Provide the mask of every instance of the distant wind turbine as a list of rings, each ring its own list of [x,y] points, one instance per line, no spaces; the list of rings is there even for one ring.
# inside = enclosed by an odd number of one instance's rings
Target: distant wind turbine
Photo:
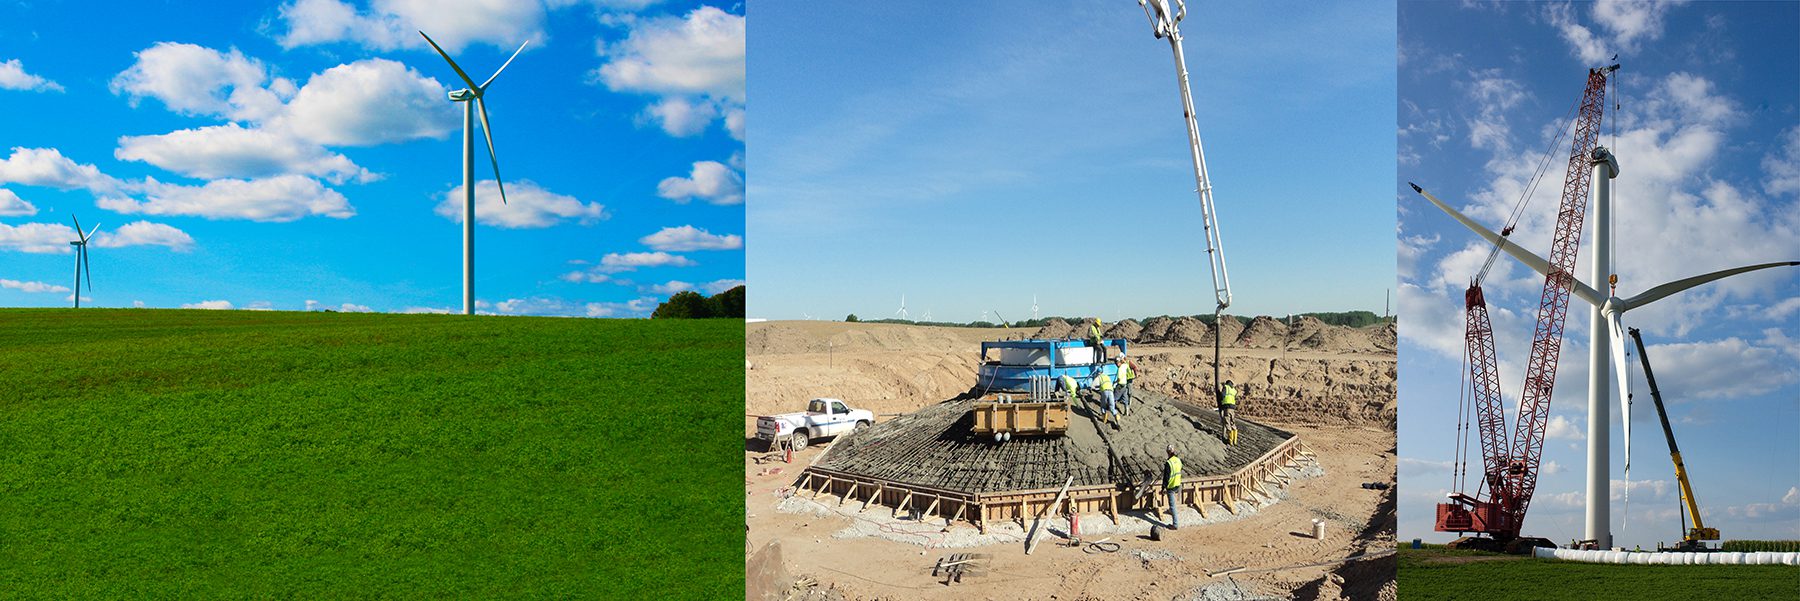
[[[88,284],[88,288],[91,293],[91,269],[88,265],[87,243],[98,228],[98,223],[84,235],[78,220],[72,216],[75,226],[75,231],[79,238],[68,243],[76,248],[77,253],[75,274],[74,299],[74,308],[79,309],[81,283],[85,273]]]
[[[474,150],[472,134],[475,110],[479,110],[482,125],[495,175],[495,180],[504,205],[506,200],[493,143],[484,97],[485,90],[525,47],[529,40],[522,44],[508,60],[485,81],[478,85],[427,35],[420,31],[421,36],[448,62],[455,72],[469,87],[465,89],[450,91],[450,101],[464,103],[463,161],[462,166],[464,200],[463,225],[463,256],[464,294],[463,311],[465,315],[473,315],[475,310],[474,279],[474,213],[475,199],[473,166]]]
[[[905,296],[902,295],[900,307],[895,314],[900,317],[900,319],[904,320],[908,319],[909,315],[906,309],[905,302]]]
[[[1032,309],[1033,321],[1037,320],[1039,317],[1039,310],[1038,299],[1036,294],[1034,294],[1033,299]]]

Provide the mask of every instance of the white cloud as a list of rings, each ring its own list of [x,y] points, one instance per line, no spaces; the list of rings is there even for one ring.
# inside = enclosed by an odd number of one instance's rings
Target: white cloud
[[[1800,504],[1800,486],[1795,487],[1791,487],[1781,499],[1781,503],[1791,505]]]
[[[550,227],[566,220],[572,220],[586,226],[611,217],[604,206],[596,202],[584,203],[573,197],[550,192],[529,180],[519,180],[509,184],[505,204],[501,199],[498,187],[493,180],[481,180],[476,185],[476,223],[511,229]],[[462,219],[464,196],[463,187],[459,185],[446,192],[434,211],[439,215],[460,223]]]
[[[284,48],[343,42],[378,50],[427,47],[417,31],[426,31],[448,52],[454,53],[471,44],[489,44],[510,50],[526,38],[543,42],[546,36],[543,30],[544,8],[540,3],[514,0],[375,0],[365,11],[341,0],[295,0],[280,6],[278,19],[286,28],[275,36]]]
[[[121,213],[134,214],[199,216],[210,219],[243,219],[268,222],[287,222],[310,216],[325,216],[342,219],[356,214],[342,194],[326,188],[314,179],[296,175],[284,175],[269,178],[250,180],[223,179],[211,181],[201,186],[183,186],[148,180],[143,186],[147,200],[141,201],[123,197],[103,197],[96,202],[102,208]]]
[[[1783,144],[1779,150],[1769,153],[1761,162],[1767,178],[1763,186],[1769,195],[1800,194],[1800,124],[1787,130],[1782,136]]]
[[[1544,475],[1554,475],[1562,473],[1567,470],[1558,462],[1553,460],[1547,462],[1543,465],[1541,470]]]
[[[642,297],[622,303],[606,302],[587,303],[584,308],[586,317],[602,318],[611,317],[644,317],[649,315],[659,303],[658,299],[651,297]]]
[[[610,275],[589,270],[585,271],[577,271],[569,272],[559,276],[561,280],[577,283],[603,283],[611,280]]]
[[[704,229],[700,229],[690,225],[675,227],[665,227],[657,232],[639,239],[639,242],[655,250],[680,252],[702,250],[734,250],[744,248],[743,237],[736,235],[714,235]]]
[[[234,122],[223,125],[186,129],[160,135],[121,137],[114,154],[119,160],[142,161],[166,170],[201,179],[269,177],[286,174],[299,174],[323,178],[339,184],[352,180],[366,183],[379,177],[356,165],[343,155],[329,152],[322,147],[297,138],[263,129],[245,129]]]
[[[400,313],[409,314],[448,314],[453,312],[448,308],[428,307],[407,307]]]
[[[1658,374],[1666,399],[1728,399],[1757,396],[1800,381],[1800,373],[1793,369],[1793,359],[1783,356],[1782,349],[1756,345],[1734,336],[1722,340],[1652,344],[1646,349]]]
[[[694,290],[695,285],[691,283],[675,280],[662,284],[658,284],[640,287],[641,292],[665,296],[671,295],[678,292]]]
[[[74,252],[68,242],[78,238],[72,227],[66,225],[45,223],[26,223],[16,226],[0,224],[0,249],[31,253],[67,254]]]
[[[241,310],[250,311],[271,311],[275,310],[271,301],[265,301],[254,301],[242,307]]]
[[[22,199],[10,190],[0,188],[0,216],[28,216],[37,214],[37,207]]]
[[[292,83],[284,81],[270,82],[267,69],[261,61],[246,57],[235,48],[225,52],[187,43],[161,42],[135,54],[135,62],[111,81],[111,90],[126,95],[133,106],[146,97],[157,99],[171,110],[184,115],[220,116],[232,119],[259,120],[269,118],[281,110],[282,100],[273,89],[291,91]]]
[[[121,185],[119,181],[102,173],[93,165],[80,164],[62,155],[58,149],[13,147],[10,156],[0,160],[0,183],[10,183],[51,187],[64,190],[83,189],[97,193],[111,192]]]
[[[1602,0],[1591,5],[1591,17],[1603,32],[1599,34],[1576,21],[1573,4],[1553,4],[1548,7],[1548,20],[1570,45],[1576,57],[1591,66],[1602,66],[1614,54],[1635,52],[1642,41],[1658,39],[1662,33],[1664,17],[1670,7],[1685,3],[1681,1],[1653,2],[1638,0]]]
[[[611,272],[631,271],[639,268],[652,267],[683,267],[696,265],[694,261],[685,257],[660,251],[655,252],[611,253],[604,256],[597,268]]]
[[[71,289],[63,286],[31,281],[22,281],[6,279],[0,279],[0,288],[13,289],[28,293],[70,293]]]
[[[233,304],[226,300],[207,300],[196,303],[182,304],[179,308],[186,309],[223,310],[230,310],[234,308]]]
[[[316,311],[327,311],[368,313],[373,311],[370,307],[351,303],[344,303],[335,306],[326,304],[318,301],[309,299],[305,301],[304,310],[309,312]],[[407,312],[414,312],[410,310]]]
[[[646,109],[646,116],[658,122],[666,132],[676,136],[693,135],[722,115],[732,136],[742,141],[745,95],[745,17],[730,14],[713,7],[702,6],[683,16],[627,21],[632,28],[624,40],[596,48],[608,60],[589,75],[612,90],[655,94],[663,98]]]
[[[1631,491],[1631,496],[1640,498],[1647,494],[1653,499],[1666,498],[1672,486],[1671,482],[1664,480],[1639,480],[1629,481],[1617,479],[1609,480],[1610,498],[1615,501],[1624,500],[1627,490]]]
[[[424,138],[442,138],[457,126],[457,108],[446,98],[447,89],[435,79],[427,77],[401,63],[384,59],[367,59],[333,67],[313,76],[300,88],[279,118],[272,120],[270,126],[302,139],[329,146],[366,146]]]
[[[1551,417],[1546,430],[1545,436],[1550,439],[1584,440],[1586,435],[1584,429],[1576,422],[1560,415],[1556,415]]]
[[[740,279],[720,279],[700,285],[700,289],[711,295],[715,295],[739,286],[745,286],[747,281]]]
[[[0,61],[0,89],[27,91],[64,91],[63,87],[55,82],[39,76],[27,73],[18,59]]]
[[[712,204],[721,205],[741,204],[744,199],[744,183],[742,175],[725,165],[715,161],[701,161],[693,163],[689,177],[668,177],[658,184],[658,196],[683,204],[693,199],[699,199]]]
[[[194,239],[187,233],[168,225],[143,221],[130,223],[110,232],[101,232],[95,235],[93,242],[94,246],[109,248],[132,246],[163,246],[178,252],[184,252],[190,250],[194,244]]]

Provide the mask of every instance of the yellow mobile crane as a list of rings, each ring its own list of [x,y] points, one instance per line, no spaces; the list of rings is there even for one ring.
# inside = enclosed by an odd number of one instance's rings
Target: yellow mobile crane
[[[1694,526],[1689,530],[1683,520],[1684,531],[1682,541],[1673,548],[1678,551],[1702,551],[1707,550],[1703,541],[1713,541],[1721,538],[1718,530],[1704,525],[1681,455],[1672,432],[1671,426],[1638,329],[1630,328],[1629,333],[1635,342],[1662,428],[1668,443],[1686,512],[1692,518]]]

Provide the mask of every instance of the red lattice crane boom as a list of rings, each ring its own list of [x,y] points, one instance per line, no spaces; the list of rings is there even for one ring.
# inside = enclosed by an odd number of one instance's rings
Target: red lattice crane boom
[[[1465,336],[1469,365],[1471,390],[1483,452],[1483,479],[1488,492],[1486,501],[1459,491],[1451,495],[1452,502],[1438,505],[1437,531],[1484,533],[1502,544],[1517,538],[1535,490],[1575,266],[1592,175],[1588,165],[1598,141],[1603,114],[1606,79],[1619,65],[1589,71],[1575,126],[1549,261],[1554,270],[1545,279],[1516,423],[1509,443],[1505,430],[1504,404],[1500,394],[1492,330],[1478,276],[1465,294],[1466,315]]]

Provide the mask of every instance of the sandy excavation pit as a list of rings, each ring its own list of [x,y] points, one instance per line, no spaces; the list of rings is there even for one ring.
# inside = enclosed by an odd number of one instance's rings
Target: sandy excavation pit
[[[1094,412],[1101,402],[1089,393],[1072,409],[1069,432],[1065,436],[1020,438],[1002,443],[973,433],[969,412],[973,399],[952,399],[878,424],[836,443],[814,466],[831,471],[899,483],[969,493],[1057,489],[1072,475],[1074,486],[1135,485],[1147,478],[1159,477],[1169,443],[1177,446],[1188,478],[1230,474],[1249,465],[1294,435],[1240,418],[1238,445],[1226,446],[1217,434],[1221,429],[1217,412],[1177,401],[1159,393],[1135,392],[1131,411],[1117,429],[1100,423]]]

